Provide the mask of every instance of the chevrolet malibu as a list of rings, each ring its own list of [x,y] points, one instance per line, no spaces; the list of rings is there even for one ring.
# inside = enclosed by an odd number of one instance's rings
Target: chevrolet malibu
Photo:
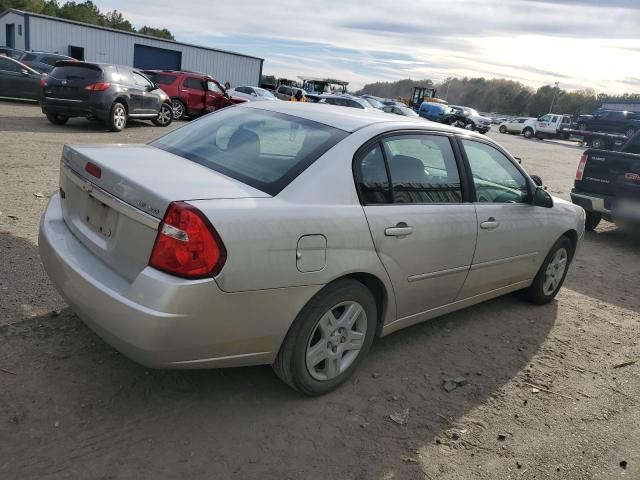
[[[321,105],[280,102],[254,102],[225,109],[205,116],[146,145],[66,145],[62,153],[59,193],[53,196],[41,221],[39,243],[41,257],[48,275],[81,319],[107,342],[137,362],[157,368],[203,368],[271,364],[279,378],[306,395],[324,394],[344,382],[360,364],[376,337],[516,290],[536,305],[550,302],[559,291],[584,233],[584,210],[552,196],[531,179],[509,153],[483,135],[434,123],[356,109],[329,109]]]

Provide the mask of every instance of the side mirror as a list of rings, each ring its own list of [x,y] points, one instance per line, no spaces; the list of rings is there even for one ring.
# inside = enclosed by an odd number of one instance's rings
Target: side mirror
[[[154,89],[160,89],[160,87],[158,83],[154,82],[153,85]]]
[[[554,204],[552,196],[542,187],[537,187],[534,193],[533,200],[533,204],[540,207],[547,208],[552,208]]]
[[[539,187],[543,187],[544,183],[540,176],[534,175],[532,175],[530,176],[534,183]]]
[[[252,96],[256,96],[257,98],[257,93],[256,92],[252,92],[251,94]]]

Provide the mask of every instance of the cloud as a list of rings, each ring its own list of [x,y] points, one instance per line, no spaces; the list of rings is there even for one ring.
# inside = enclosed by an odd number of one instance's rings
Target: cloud
[[[237,51],[265,58],[264,72],[291,76],[306,75],[340,77],[351,82],[356,88],[369,81],[390,80],[410,77],[440,80],[449,76],[505,77],[518,80],[535,87],[555,82],[612,93],[640,90],[640,86],[629,83],[626,79],[640,78],[640,0],[434,0],[418,2],[414,0],[369,0],[366,5],[355,1],[323,0],[321,8],[312,8],[287,0],[240,0],[212,3],[208,0],[190,0],[188,8],[177,8],[174,0],[97,0],[102,9],[119,9],[137,25],[145,24],[169,28],[179,40]]]

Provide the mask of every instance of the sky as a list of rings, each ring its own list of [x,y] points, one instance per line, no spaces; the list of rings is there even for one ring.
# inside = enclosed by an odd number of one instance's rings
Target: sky
[[[265,59],[263,73],[295,79],[299,76],[330,77],[350,81],[350,90],[360,89],[365,83],[409,78],[441,81],[448,77],[509,78],[534,87],[559,82],[560,87],[569,90],[591,88],[601,94],[640,93],[640,0],[366,0],[321,0],[314,2],[294,2],[283,0],[232,0],[222,1],[200,0],[97,0],[96,4],[103,10],[119,9],[137,28],[143,25],[168,28],[179,41],[235,51]]]

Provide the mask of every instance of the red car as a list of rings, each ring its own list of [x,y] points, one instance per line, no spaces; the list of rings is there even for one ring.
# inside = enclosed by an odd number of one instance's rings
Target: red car
[[[199,116],[244,101],[243,99],[233,98],[226,94],[225,89],[213,78],[207,75],[199,73],[180,71],[144,70],[144,72],[150,80],[158,85],[171,98],[173,109],[174,119],[181,119],[188,116]]]

